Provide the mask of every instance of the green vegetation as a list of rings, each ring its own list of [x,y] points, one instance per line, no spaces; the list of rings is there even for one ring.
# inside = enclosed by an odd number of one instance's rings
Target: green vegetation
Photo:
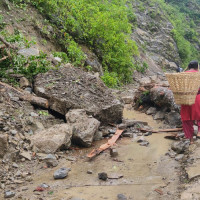
[[[200,1],[198,0],[183,0],[179,1],[171,0],[151,0],[155,3],[159,3],[163,11],[167,13],[168,17],[172,24],[174,28],[172,31],[172,35],[175,40],[177,44],[179,54],[182,61],[182,67],[186,67],[190,61],[195,59],[199,60],[200,58],[200,54],[196,48],[195,49],[195,44],[200,45],[200,42],[199,35],[197,32],[197,25],[200,21],[200,16],[199,12],[200,6]],[[189,5],[194,4],[192,7],[197,8],[195,9],[190,9]]]
[[[9,54],[9,57],[0,63],[0,78],[5,78],[11,82],[15,83],[15,79],[11,78],[10,74],[23,74],[28,78],[31,80],[36,74],[41,73],[47,72],[50,68],[50,64],[47,60],[47,55],[42,52],[41,51],[39,56],[31,56],[27,58],[22,55],[17,54],[16,50],[10,48],[10,52],[6,51],[6,49],[2,49],[4,50],[1,50],[1,55],[8,56]],[[15,30],[14,34],[10,35],[5,31],[3,29],[1,32],[0,30],[0,35],[4,36],[4,37],[8,43],[13,44],[18,44],[18,46],[24,46],[28,48],[33,44],[36,42],[32,41],[28,41],[19,31]]]
[[[47,24],[41,25],[39,21],[35,21],[36,26],[44,37],[42,41],[44,46],[50,36],[55,39],[62,48],[63,52],[53,52],[53,55],[61,58],[63,63],[71,62],[74,66],[83,67],[90,72],[92,66],[84,66],[86,58],[79,44],[83,44],[90,48],[98,57],[102,64],[104,71],[102,79],[108,87],[116,87],[123,83],[129,82],[132,78],[132,73],[135,69],[143,74],[148,67],[147,62],[139,63],[132,58],[138,55],[138,49],[136,44],[131,38],[132,29],[137,26],[136,17],[133,10],[131,2],[136,0],[129,1],[125,0],[57,0],[8,0],[19,9],[27,9],[28,4],[34,6],[48,19]],[[200,13],[199,15],[200,4],[200,0],[184,0],[180,1],[174,0],[137,0],[138,4],[138,10],[144,12],[147,8],[149,15],[154,21],[148,24],[149,30],[153,33],[157,31],[158,27],[156,21],[162,20],[166,17],[170,20],[174,28],[171,33],[177,44],[179,54],[182,61],[182,65],[186,66],[190,60],[199,59],[200,56],[194,44],[200,45],[199,35],[196,30],[197,26],[200,22]],[[47,60],[47,55],[41,52],[39,56],[34,56],[27,58],[17,55],[15,51],[11,52],[12,59],[7,59],[0,63],[1,70],[0,77],[7,77],[9,68],[12,73],[22,73],[30,78],[38,73],[45,72],[50,68],[50,64]],[[35,41],[28,41],[17,29],[13,35],[9,35],[3,30],[5,24],[2,16],[0,14],[0,34],[4,35],[6,40],[11,43],[17,43],[29,48]],[[56,34],[51,34],[48,29],[48,23],[56,30]],[[142,46],[145,51],[146,43]],[[26,19],[24,18],[19,19],[20,22]],[[6,52],[2,52],[3,55],[7,55]],[[156,11],[155,7],[160,7]]]
[[[138,50],[135,42],[130,39],[132,24],[135,24],[136,18],[131,9],[126,6],[126,0],[115,0],[111,1],[107,0],[98,0],[94,1],[88,0],[80,0],[76,1],[72,0],[36,0],[28,1],[22,1],[25,2],[29,2],[37,8],[51,20],[56,26],[60,28],[59,42],[63,44],[66,51],[67,56],[72,63],[77,66],[83,66],[85,58],[77,43],[83,43],[90,47],[98,56],[102,63],[103,67],[106,72],[106,76],[102,77],[104,81],[109,76],[111,80],[116,78],[121,82],[130,82],[131,72],[134,67],[133,62],[133,55],[138,55]],[[23,2],[19,0],[11,0],[16,2],[21,3]]]

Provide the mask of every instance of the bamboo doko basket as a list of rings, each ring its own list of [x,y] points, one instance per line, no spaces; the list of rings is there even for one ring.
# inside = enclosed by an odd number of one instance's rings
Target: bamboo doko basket
[[[171,91],[172,90],[176,104],[189,105],[191,105],[195,103],[195,99],[199,88],[200,86],[200,72],[181,72],[183,73],[179,73],[165,74],[168,80],[170,87]]]

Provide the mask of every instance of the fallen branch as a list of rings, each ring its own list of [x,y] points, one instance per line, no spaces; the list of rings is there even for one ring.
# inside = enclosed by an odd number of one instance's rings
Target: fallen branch
[[[97,149],[95,149],[90,153],[86,156],[89,158],[92,158],[99,154],[103,151],[113,146],[119,137],[123,132],[125,130],[121,130],[117,129],[116,133],[113,135],[111,139],[109,139],[107,143],[102,145]]]
[[[29,94],[25,94],[25,95],[20,97],[20,100],[27,101],[34,105],[36,105],[40,107],[42,107],[48,109],[49,107],[49,105],[48,100],[41,97],[34,96]]]
[[[8,57],[9,56],[4,56],[4,57],[0,59],[0,63],[1,62],[7,59]]]
[[[177,128],[171,129],[167,129],[153,130],[149,130],[141,128],[139,130],[142,132],[150,132],[154,133],[167,132],[178,132],[183,130],[183,128]]]
[[[17,50],[19,48],[15,46],[14,46],[9,43],[1,36],[0,37],[0,41],[4,43],[6,46],[6,47],[11,48]]]

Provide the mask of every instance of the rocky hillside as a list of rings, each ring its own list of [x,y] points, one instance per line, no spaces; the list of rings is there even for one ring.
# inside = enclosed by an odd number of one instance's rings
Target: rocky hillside
[[[147,72],[147,75],[151,75],[177,69],[177,65],[185,67],[191,59],[199,59],[199,16],[198,11],[199,1],[182,1],[184,2],[153,0],[149,1],[143,0],[129,1],[127,4],[126,1],[114,1],[110,3],[106,0],[103,5],[100,1],[95,2],[83,1],[76,3],[72,1],[65,2],[68,9],[63,10],[62,4],[57,4],[53,1],[35,1],[3,0],[0,4],[1,11],[0,16],[0,24],[1,34],[5,40],[19,47],[19,52],[13,51],[10,59],[3,59],[0,65],[2,69],[0,76],[2,78],[8,78],[8,69],[14,73],[18,73],[25,74],[29,79],[41,72],[46,72],[51,65],[56,66],[70,62],[75,66],[83,67],[84,71],[93,71],[98,72],[102,79],[108,86],[113,87],[119,86],[120,83],[131,81],[135,70],[141,73]],[[2,48],[1,52],[2,58],[7,58],[8,54]],[[27,55],[35,56],[30,59]],[[23,66],[27,66],[25,70]]]

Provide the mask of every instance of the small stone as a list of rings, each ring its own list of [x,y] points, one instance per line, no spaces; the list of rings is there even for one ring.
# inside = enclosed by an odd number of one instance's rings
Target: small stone
[[[125,137],[131,137],[129,138],[133,137],[133,133],[131,132],[124,132],[122,135]]]
[[[145,133],[144,132],[144,136],[147,136],[152,135],[152,132],[150,131]]]
[[[57,170],[54,172],[54,179],[63,179],[67,177],[68,176],[68,172],[72,169],[66,168],[61,168]]]
[[[23,90],[31,94],[32,92],[32,88],[31,87],[27,87]]]
[[[4,195],[4,198],[11,198],[15,196],[15,193],[11,191],[6,191]]]
[[[89,171],[88,169],[87,174],[93,174],[93,173],[90,169]]]
[[[187,141],[184,141],[174,142],[171,147],[171,149],[175,151],[176,153],[180,154],[186,150],[189,146],[189,144],[190,142],[186,140]]]
[[[128,128],[127,127],[127,125],[125,124],[119,124],[118,128],[121,130],[124,129]]]
[[[38,117],[38,114],[34,112],[32,112],[31,111],[30,116],[34,117]]]
[[[23,77],[21,79],[20,77],[19,85],[20,83],[20,88],[25,88],[30,86],[30,83],[27,78]]]
[[[11,130],[10,132],[14,137],[17,133],[17,131],[15,130]]]
[[[118,200],[127,200],[127,197],[123,194],[118,194],[117,197]]]
[[[12,166],[15,168],[18,168],[19,166],[15,163],[14,162]]]
[[[45,161],[47,162],[46,163],[47,167],[56,167],[58,165],[58,161],[54,159],[49,159]]]
[[[137,141],[137,143],[141,143],[145,141],[144,137],[142,135]]]
[[[110,148],[110,155],[111,157],[115,157],[118,156],[118,151],[116,149],[112,148]]]
[[[31,154],[29,152],[25,152],[24,150],[24,152],[20,153],[20,157],[21,156],[29,160],[31,160]]]
[[[158,110],[154,107],[150,107],[146,112],[147,115],[151,115],[156,113],[157,111]]]
[[[107,173],[103,172],[102,173],[98,173],[98,178],[102,180],[106,181],[108,177]]]
[[[144,141],[140,143],[140,146],[148,146],[149,144],[149,142],[148,141]]]
[[[154,120],[160,120],[164,119],[165,115],[166,114],[162,111],[158,111],[154,117]]]
[[[176,156],[175,159],[177,161],[182,160],[184,156],[184,154],[180,154]]]
[[[115,134],[116,130],[117,129],[110,129],[108,130],[109,134]]]

